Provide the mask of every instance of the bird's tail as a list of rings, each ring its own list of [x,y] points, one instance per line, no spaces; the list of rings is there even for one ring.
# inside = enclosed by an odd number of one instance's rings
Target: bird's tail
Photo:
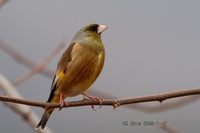
[[[48,120],[54,109],[48,109],[47,111],[46,109],[41,119],[36,128],[36,131],[40,126],[42,130],[43,130]]]

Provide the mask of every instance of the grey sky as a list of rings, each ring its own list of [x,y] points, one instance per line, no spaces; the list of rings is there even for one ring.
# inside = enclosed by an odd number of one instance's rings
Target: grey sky
[[[123,97],[140,96],[161,93],[190,88],[200,87],[200,63],[199,59],[200,55],[200,1],[172,0],[165,1],[155,0],[150,1],[146,0],[141,1],[131,0],[118,1],[112,0],[105,1],[89,0],[82,1],[64,0],[57,1],[51,0],[36,1],[30,0],[20,0],[9,2],[0,9],[0,38],[28,56],[39,62],[43,60],[53,49],[60,41],[63,36],[67,36],[67,46],[74,35],[79,29],[88,24],[93,23],[106,24],[109,28],[101,35],[106,49],[106,61],[103,71],[98,79],[93,86],[94,88],[116,96]],[[102,107],[99,111],[94,111],[89,107],[83,107],[64,109],[61,111],[55,111],[47,124],[55,133],[68,132],[94,132],[98,133],[105,132],[120,132],[129,133],[133,131],[138,132],[145,132],[166,133],[157,126],[150,127],[138,126],[123,126],[123,121],[140,121],[138,122],[164,120],[183,131],[196,133],[198,131],[200,122],[199,115],[200,108],[197,99],[196,101],[174,109],[167,109],[161,112],[148,113],[134,109],[127,109],[120,107],[113,112],[112,107]],[[17,87],[20,93],[26,98],[41,101],[46,101],[49,95],[49,89],[52,80],[40,75],[35,76]],[[2,104],[0,104],[0,129],[2,133],[19,132],[34,132],[21,118],[7,108]],[[8,79],[13,80],[29,70],[27,68],[17,63],[8,55],[0,49],[0,72],[4,74]],[[56,70],[56,64],[60,56],[63,51],[47,66]],[[44,111],[40,108],[31,107],[40,117]],[[160,103],[145,103],[144,105],[154,106]],[[163,104],[170,102],[177,99],[173,99],[163,103]],[[74,99],[83,99],[80,96]]]

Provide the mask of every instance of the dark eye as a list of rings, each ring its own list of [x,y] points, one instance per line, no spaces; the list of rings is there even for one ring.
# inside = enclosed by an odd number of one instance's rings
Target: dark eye
[[[94,32],[97,31],[98,26],[93,26],[89,27],[89,30]]]

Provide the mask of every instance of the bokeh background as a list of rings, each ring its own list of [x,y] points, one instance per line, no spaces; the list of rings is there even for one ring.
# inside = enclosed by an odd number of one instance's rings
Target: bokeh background
[[[103,71],[98,79],[93,86],[93,90],[98,90],[119,97],[128,97],[149,95],[186,89],[200,87],[200,5],[200,1],[172,0],[165,1],[155,0],[150,1],[146,0],[141,1],[131,0],[116,1],[114,0],[101,1],[97,0],[61,0],[57,1],[53,0],[44,0],[40,1],[26,0],[8,1],[4,6],[0,8],[0,38],[11,45],[22,53],[38,62],[40,62],[53,50],[60,41],[63,36],[66,36],[68,45],[74,35],[79,29],[88,24],[93,23],[106,24],[109,28],[102,35],[102,39],[105,45],[106,51],[106,59]],[[107,132],[113,133],[120,132],[128,133],[133,132],[147,132],[164,133],[167,132],[157,126],[124,126],[123,122],[131,122],[158,121],[163,120],[174,127],[184,132],[198,133],[200,120],[199,114],[200,110],[198,97],[194,99],[178,98],[165,101],[161,104],[157,102],[138,104],[134,105],[130,108],[119,107],[113,113],[113,108],[104,106],[97,111],[93,111],[89,106],[83,107],[69,108],[54,112],[47,124],[55,133],[74,132],[90,133],[94,132],[98,133]],[[47,78],[38,74],[16,88],[22,94],[24,98],[41,101],[46,101],[49,95],[49,89],[53,78]],[[22,118],[0,103],[0,132],[5,133],[17,132],[28,133],[34,132],[23,120]],[[29,69],[13,60],[7,53],[0,49],[0,72],[12,81],[29,70]],[[161,107],[168,103],[172,104],[178,100],[183,100],[183,104],[174,108],[170,107],[160,111],[158,106]],[[65,48],[51,62],[48,67],[55,70],[57,62]],[[41,108],[31,107],[40,117],[44,111]],[[145,109],[138,109],[139,106],[148,106],[149,109],[158,108],[153,111],[149,111]],[[73,99],[67,99],[68,101],[76,99],[79,100],[83,98],[79,96]]]

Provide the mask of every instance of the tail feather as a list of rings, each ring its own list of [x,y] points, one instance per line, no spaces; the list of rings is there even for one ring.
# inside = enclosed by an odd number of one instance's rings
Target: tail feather
[[[54,110],[54,108],[51,108],[46,110],[45,111],[41,119],[36,128],[36,131],[40,126],[42,130],[43,130],[46,125],[48,120],[50,116]],[[59,102],[59,96],[53,94],[55,90],[52,90],[52,91],[49,98],[47,102],[50,103],[54,102],[53,103]]]
[[[50,110],[46,110],[43,115],[41,119],[36,128],[37,130],[40,126],[42,130],[43,130],[46,125],[47,122],[54,109],[48,109]]]

